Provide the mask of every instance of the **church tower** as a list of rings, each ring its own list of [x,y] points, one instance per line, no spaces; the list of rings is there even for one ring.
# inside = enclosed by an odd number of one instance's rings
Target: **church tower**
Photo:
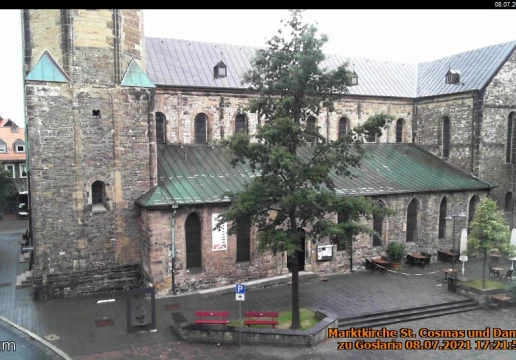
[[[62,9],[58,10],[23,10],[24,70],[25,82],[26,120],[29,148],[29,194],[31,230],[34,248],[33,281],[35,298],[47,298],[140,287],[145,272],[142,268],[139,211],[134,201],[155,185],[155,141],[153,112],[155,87],[145,73],[143,26],[143,13],[139,10],[97,10]]]

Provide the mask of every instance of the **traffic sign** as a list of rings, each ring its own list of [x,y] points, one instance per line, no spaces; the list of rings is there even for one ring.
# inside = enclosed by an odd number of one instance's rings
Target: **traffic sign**
[[[241,284],[237,284],[235,288],[235,292],[238,294],[245,294],[246,290],[246,285]]]
[[[238,293],[234,294],[236,295],[236,300],[239,301],[245,301],[245,293]]]

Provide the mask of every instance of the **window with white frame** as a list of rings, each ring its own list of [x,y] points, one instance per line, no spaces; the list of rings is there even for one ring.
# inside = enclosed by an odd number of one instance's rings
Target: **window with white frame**
[[[25,145],[16,145],[16,151],[17,153],[21,153],[25,152]]]
[[[19,169],[20,177],[22,178],[26,178],[27,176],[27,171],[26,164],[21,163],[20,165],[19,163]]]
[[[0,139],[0,153],[7,153],[7,145],[4,141]]]
[[[5,170],[9,172],[11,174],[12,178],[15,178],[15,165],[13,164],[5,164],[4,166]]]

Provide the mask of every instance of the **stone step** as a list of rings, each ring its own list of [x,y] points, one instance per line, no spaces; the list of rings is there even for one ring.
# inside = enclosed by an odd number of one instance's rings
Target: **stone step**
[[[16,284],[16,288],[30,287],[32,284],[32,271],[27,271],[23,273],[18,275],[17,274]]]
[[[470,298],[469,300],[464,300],[425,306],[389,311],[381,313],[367,314],[339,320],[339,328],[360,327],[373,327],[409,321],[435,317],[458,313],[483,309],[483,307]]]
[[[20,256],[20,263],[27,262],[31,261],[30,260],[31,254],[30,250],[29,252],[22,253]]]

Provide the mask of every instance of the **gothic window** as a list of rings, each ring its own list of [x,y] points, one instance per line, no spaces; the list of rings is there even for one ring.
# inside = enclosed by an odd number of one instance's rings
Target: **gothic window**
[[[337,239],[337,238],[332,241],[335,244],[337,244],[337,250],[340,251],[346,250],[348,242],[349,244],[352,238],[351,234],[350,234],[346,232],[344,235],[343,239]],[[346,213],[341,212],[339,213],[338,214],[337,221],[338,225],[343,223],[348,222],[349,218],[348,214]]]
[[[343,117],[339,119],[338,136],[340,138],[343,136],[347,135],[349,132],[350,127],[350,123],[348,119],[344,117]]]
[[[156,118],[156,143],[161,144],[165,143],[165,118],[163,114],[161,113],[156,113],[155,120]]]
[[[447,206],[447,199],[445,196],[441,201],[439,214],[438,235],[439,240],[440,239],[445,238],[446,234],[446,226]]]
[[[237,224],[237,231],[236,235],[237,239],[237,262],[243,262],[250,261],[250,244],[251,240],[250,233],[250,225],[248,221],[241,219]]]
[[[449,158],[450,138],[450,121],[448,117],[444,117],[442,121],[442,158],[446,160]]]
[[[187,218],[185,222],[186,256],[186,269],[192,269],[201,268],[202,263],[201,238],[201,223],[199,217],[195,213],[191,213]]]
[[[242,114],[241,114],[237,116],[235,122],[235,134],[242,133],[248,134],[248,123],[246,115]]]
[[[206,144],[207,142],[207,117],[206,115],[201,113],[196,116],[194,122],[195,130],[194,128],[195,138],[195,144]]]
[[[396,123],[396,143],[400,143],[404,141],[403,135],[404,129],[404,123],[405,123],[403,119],[398,119]]]
[[[516,113],[512,112],[509,115],[508,120],[507,131],[506,154],[506,163],[516,163],[516,146],[514,145],[516,133],[514,130],[514,120],[516,116]]]
[[[307,141],[310,142],[316,142],[317,138],[316,133],[316,118],[312,116],[311,116],[307,119],[305,131],[307,135]]]
[[[379,216],[373,216],[373,229],[377,234],[373,235],[373,246],[382,246],[383,230],[383,217]],[[379,206],[384,207],[383,203],[379,202]]]
[[[417,240],[418,226],[418,201],[414,198],[409,204],[407,211],[406,234],[406,242],[414,242]]]
[[[468,235],[470,231],[470,224],[473,220],[476,212],[476,208],[479,202],[479,197],[476,195],[474,195],[471,199],[469,203],[468,218]]]

